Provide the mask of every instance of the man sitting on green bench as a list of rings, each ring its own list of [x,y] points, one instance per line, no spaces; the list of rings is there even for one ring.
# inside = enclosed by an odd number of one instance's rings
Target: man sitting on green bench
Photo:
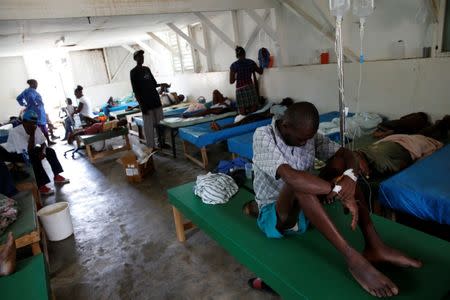
[[[388,278],[376,269],[371,263],[386,262],[405,267],[421,267],[422,263],[386,245],[377,234],[364,201],[360,201],[363,196],[356,184],[357,178],[360,172],[357,160],[352,151],[342,148],[317,132],[319,121],[319,115],[315,106],[308,102],[301,102],[291,105],[280,119],[274,119],[271,125],[259,128],[255,131],[253,146],[254,155],[253,160],[255,173],[254,188],[259,209],[258,226],[269,238],[281,238],[286,235],[305,233],[310,221],[343,256],[353,277],[365,290],[374,296],[382,297],[393,296],[399,293],[398,287]],[[358,224],[366,240],[366,247],[362,254],[355,250],[343,237],[325,211],[318,197],[323,195],[330,199],[337,197],[352,215],[351,228],[354,230]],[[346,171],[331,183],[309,173],[313,166],[315,157],[325,161],[334,155],[343,159]]]

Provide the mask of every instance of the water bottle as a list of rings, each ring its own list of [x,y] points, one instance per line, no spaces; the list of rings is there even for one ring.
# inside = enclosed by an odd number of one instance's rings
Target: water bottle
[[[329,0],[329,6],[331,14],[332,15],[338,17],[343,17],[345,14],[350,8],[350,0]]]

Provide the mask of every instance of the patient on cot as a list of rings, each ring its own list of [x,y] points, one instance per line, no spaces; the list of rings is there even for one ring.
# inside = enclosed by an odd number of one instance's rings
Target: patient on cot
[[[424,127],[423,124],[430,124],[423,122],[421,124],[409,122],[414,118],[425,120],[422,113],[417,113],[406,116],[400,119],[392,122],[403,124],[401,132],[408,132],[409,134],[389,134],[385,131],[383,131],[384,138],[368,146],[358,149],[355,153],[360,162],[360,166],[365,168],[367,171],[366,177],[370,174],[379,175],[386,175],[396,173],[409,166],[417,160],[432,154],[443,146],[441,142],[447,140],[450,127],[450,117],[446,116],[441,120],[436,121],[435,124]]]
[[[259,208],[257,225],[268,238],[282,238],[289,235],[302,234],[308,229],[310,223],[342,254],[350,273],[361,287],[373,296],[382,297],[389,297],[399,294],[399,289],[394,282],[375,268],[375,263],[389,263],[398,266],[420,268],[423,262],[409,257],[405,254],[387,245],[378,234],[373,224],[357,179],[361,172],[355,154],[348,149],[340,147],[326,137],[317,133],[319,122],[319,114],[314,105],[307,102],[300,102],[291,105],[282,116],[274,119],[271,125],[258,128],[253,136],[253,164],[255,172],[254,186],[255,198]],[[350,211],[352,218],[350,226],[354,230],[359,227],[366,243],[365,248],[361,253],[352,247],[340,233],[322,206],[319,197],[336,198]],[[337,159],[328,161],[334,173],[329,173],[330,178],[325,180],[308,172],[313,166],[315,157],[326,161],[332,157]],[[334,166],[335,161],[342,165]]]
[[[382,138],[394,134],[420,134],[434,138],[439,139],[447,136],[449,125],[450,127],[450,115],[446,115],[443,119],[436,121],[432,126],[426,113],[422,112],[417,113],[412,113],[404,116],[399,119],[395,120],[384,121],[378,125],[376,130],[374,131],[373,136],[377,138]]]
[[[233,123],[227,125],[221,126],[216,122],[211,122],[211,130],[218,131],[224,129],[231,128],[242,125],[266,119],[271,118],[275,116],[281,116],[284,112],[290,105],[294,103],[293,99],[289,97],[284,98],[280,104],[274,104],[268,103],[259,110],[253,113],[246,115],[237,115]]]
[[[224,97],[222,93],[218,90],[214,90],[212,96],[212,104],[208,109],[205,104],[201,103],[195,103],[191,104],[187,110],[182,114],[183,118],[198,117],[213,114],[217,115],[236,110],[235,103],[231,100],[226,97]]]
[[[120,120],[115,120],[107,122],[96,123],[86,128],[74,131],[75,132],[71,133],[68,139],[68,143],[71,144],[73,143],[77,136],[85,135],[89,135],[96,134],[112,130],[114,130],[121,127],[125,127],[127,125],[127,121],[126,119],[122,119]]]

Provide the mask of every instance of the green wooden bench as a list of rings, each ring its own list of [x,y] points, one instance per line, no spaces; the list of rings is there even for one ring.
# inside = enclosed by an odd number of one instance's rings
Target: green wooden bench
[[[192,191],[194,183],[190,183],[168,190],[169,201],[172,204],[178,239],[184,242],[185,236],[184,230],[194,225],[183,222],[183,215],[215,240],[232,255],[265,281],[285,299],[374,299],[359,286],[347,270],[343,258],[317,230],[309,229],[304,235],[279,239],[267,239],[257,227],[255,219],[242,214],[243,205],[255,196],[243,188],[225,205],[205,205]],[[388,266],[380,269],[399,286],[400,294],[394,299],[441,299],[450,290],[450,278],[447,273],[450,268],[450,243],[444,241],[380,217],[373,216],[373,220],[378,231],[385,241],[390,245],[406,251],[409,255],[423,259],[424,267],[420,269],[407,269]],[[328,212],[348,241],[358,250],[362,250],[364,244],[361,232],[352,232],[350,228],[350,216],[343,215],[341,204],[327,206]]]
[[[46,266],[43,255],[41,254],[19,261],[16,266],[16,272],[10,275],[4,277],[0,277],[0,291],[1,299],[28,300],[32,299],[37,300],[51,299],[51,291]]]
[[[79,149],[82,142],[86,147],[86,151],[91,162],[93,163],[101,158],[106,157],[121,151],[126,151],[131,149],[131,148],[128,136],[128,132],[129,132],[127,128],[118,128],[120,129],[115,129],[100,133],[98,134],[77,136],[77,141],[78,147]],[[98,142],[103,141],[122,136],[123,136],[125,140],[125,145],[117,149],[100,151],[96,151],[92,148],[92,144]],[[74,151],[77,152],[77,150]]]

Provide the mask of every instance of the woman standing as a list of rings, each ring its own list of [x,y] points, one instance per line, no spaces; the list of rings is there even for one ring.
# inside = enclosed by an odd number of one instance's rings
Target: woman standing
[[[252,60],[246,58],[246,54],[245,49],[239,46],[235,49],[237,60],[230,66],[230,84],[234,84],[236,81],[236,101],[239,114],[246,115],[257,110],[259,105],[259,98],[256,86],[256,82],[253,82],[252,77],[254,75],[256,79],[255,73],[262,74],[263,70]]]
[[[84,96],[83,91],[83,87],[79,85],[78,85],[74,92],[75,96],[78,100],[78,105],[76,111],[75,109],[75,114],[79,112],[80,118],[83,122],[84,121],[89,124],[97,122],[94,119],[94,115],[92,109],[92,105],[90,101],[87,97]]]
[[[43,101],[41,96],[36,90],[38,86],[38,82],[34,79],[30,79],[26,82],[30,87],[26,89],[16,98],[20,106],[25,106],[25,111],[31,111],[35,112],[38,117],[37,125],[42,131],[49,145],[53,145],[56,144],[49,139],[47,124],[47,119]]]

